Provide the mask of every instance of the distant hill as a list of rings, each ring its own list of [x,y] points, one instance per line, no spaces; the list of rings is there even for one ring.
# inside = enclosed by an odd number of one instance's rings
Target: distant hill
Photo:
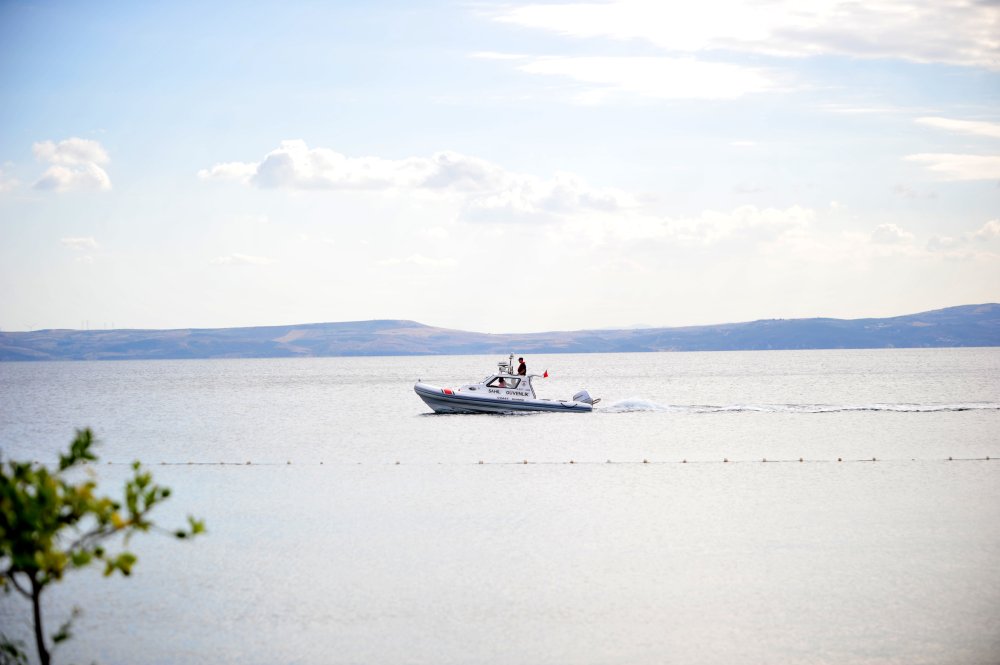
[[[0,332],[0,361],[295,357],[519,353],[688,351],[795,349],[1000,346],[1000,303],[954,307],[892,318],[844,320],[827,318],[758,320],[751,322],[687,327],[576,331],[521,334],[488,334],[439,328],[404,320],[386,320],[240,328],[155,330],[46,330],[27,332]]]

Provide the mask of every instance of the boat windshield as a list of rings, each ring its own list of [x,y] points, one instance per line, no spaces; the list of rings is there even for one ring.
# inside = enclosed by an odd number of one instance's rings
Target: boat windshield
[[[494,377],[487,385],[488,387],[497,388],[516,388],[519,384],[521,380],[520,378],[510,377]]]

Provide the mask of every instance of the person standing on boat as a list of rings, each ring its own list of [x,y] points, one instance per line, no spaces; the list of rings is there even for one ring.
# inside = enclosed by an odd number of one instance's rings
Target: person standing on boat
[[[519,365],[517,369],[517,374],[523,376],[527,374],[526,364],[524,361],[523,356],[517,360],[519,360]]]

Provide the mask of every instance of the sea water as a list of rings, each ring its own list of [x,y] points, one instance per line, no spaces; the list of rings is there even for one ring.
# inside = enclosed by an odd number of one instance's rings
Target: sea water
[[[558,355],[527,357],[540,396],[565,400],[582,387],[603,400],[592,414],[434,415],[411,390],[416,380],[450,387],[488,375],[500,358],[482,356],[0,364],[0,448],[4,458],[54,461],[78,427],[93,427],[101,460],[90,469],[107,493],[119,487],[138,458],[175,493],[154,516],[165,527],[180,525],[188,513],[206,519],[209,534],[187,543],[150,533],[130,543],[140,558],[131,579],[103,579],[95,569],[73,573],[46,595],[46,616],[53,630],[79,605],[75,636],[57,652],[57,662],[153,663],[1000,663],[1000,371],[1000,349],[906,350]],[[0,623],[7,634],[28,639],[28,607],[17,596],[0,596]]]

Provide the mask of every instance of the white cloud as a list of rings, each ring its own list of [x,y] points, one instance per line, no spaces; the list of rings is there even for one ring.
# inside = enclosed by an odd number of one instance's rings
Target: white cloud
[[[33,152],[38,160],[52,164],[33,185],[34,189],[58,191],[83,190],[111,190],[111,180],[101,165],[109,162],[109,158],[104,148],[96,141],[77,138],[71,138],[56,143],[52,141],[37,142],[33,146]]]
[[[847,105],[835,103],[825,103],[817,106],[817,108],[825,112],[848,115],[889,115],[905,113],[910,113],[909,109],[903,107],[883,106],[869,106],[863,107],[855,105]]]
[[[445,240],[449,239],[450,235],[449,231],[447,229],[440,226],[435,226],[422,229],[421,234],[434,240]]]
[[[835,232],[831,229],[811,228],[784,238],[778,247],[782,256],[791,256],[808,264],[823,264],[829,266],[858,266],[893,258],[904,258],[918,260],[929,256],[927,251],[915,243],[915,235],[893,224],[881,224],[873,232],[845,231]]]
[[[487,190],[501,188],[514,176],[508,173],[501,167],[481,159],[449,151],[437,152],[428,160],[413,158],[403,160],[411,169],[415,169],[422,177],[405,181],[404,186],[435,188],[452,188],[468,191]]]
[[[947,251],[959,246],[964,243],[962,240],[947,236],[934,235],[927,241],[927,249],[932,252]]]
[[[531,4],[502,9],[495,18],[499,21],[580,38],[605,38],[619,40],[644,40],[671,52],[694,53],[710,51],[746,52],[788,57],[836,54],[867,58],[896,58],[920,62],[935,62],[1000,70],[995,30],[1000,18],[1000,8],[995,3],[952,0],[924,4],[915,0],[873,0],[861,3],[850,0],[811,0],[793,3],[771,0],[749,3],[742,0],[706,0],[696,3],[665,3],[658,0],[620,0],[601,3]]]
[[[240,182],[248,182],[251,177],[256,173],[257,165],[237,162],[231,162],[217,164],[209,169],[203,169],[198,172],[198,176],[202,179],[208,180],[212,179],[227,180],[232,180]]]
[[[389,258],[378,261],[378,265],[383,266],[393,266],[409,264],[427,268],[437,269],[454,267],[458,262],[452,258],[439,258],[441,259],[430,258],[420,254],[414,254],[404,258]]]
[[[513,60],[524,59],[529,57],[521,54],[506,53],[489,51],[482,51],[480,52],[471,53],[471,57],[478,59],[493,60]]]
[[[927,252],[926,256],[937,258],[942,258],[949,261],[959,261],[963,262],[976,261],[985,261],[995,265],[1000,261],[1000,254],[988,251],[981,251],[974,247],[970,247],[968,242],[970,234],[965,234],[960,238],[945,236],[932,236],[928,241],[926,246]]]
[[[594,86],[576,97],[581,103],[598,103],[622,94],[631,94],[654,99],[732,99],[777,88],[777,84],[764,70],[723,63],[698,61],[693,59],[658,57],[541,57],[519,66],[520,70],[533,74],[562,76]]]
[[[237,215],[233,218],[236,223],[250,225],[265,225],[270,223],[270,219],[268,215],[264,214],[252,214],[249,213]]]
[[[870,265],[889,258],[912,260],[976,260],[995,261],[998,257],[991,252],[971,251],[970,240],[982,234],[988,238],[1000,237],[1000,222],[987,224],[975,233],[965,233],[958,237],[934,236],[925,243],[918,243],[916,235],[895,224],[880,224],[869,233],[854,231],[837,231],[828,223],[837,210],[818,210],[796,205],[785,208],[764,208],[746,205],[729,210],[705,210],[694,216],[670,218],[633,215],[614,223],[606,220],[587,220],[581,223],[571,222],[551,230],[550,237],[565,236],[564,241],[599,249],[605,256],[661,256],[666,248],[682,249],[687,252],[702,252],[707,261],[719,261],[722,257],[763,258],[771,265],[786,269],[798,265],[851,266]],[[821,214],[825,221],[818,224]]]
[[[96,240],[92,237],[66,237],[59,240],[64,245],[70,248],[78,251],[93,250],[99,249],[99,246]]]
[[[995,138],[1000,138],[1000,123],[980,121],[971,121],[950,119],[938,117],[922,117],[915,119],[917,123],[949,131],[971,134]]]
[[[623,218],[580,220],[571,220],[554,234],[569,239],[585,238],[594,246],[603,246],[610,241],[639,242],[653,241],[683,247],[708,247],[728,242],[755,244],[786,241],[803,235],[813,224],[816,214],[813,210],[799,206],[792,206],[786,209],[762,208],[752,205],[744,205],[729,211],[705,210],[696,216],[675,218],[633,214]]]
[[[544,221],[551,216],[568,215],[581,211],[615,212],[639,207],[636,197],[620,190],[605,188],[592,188],[574,174],[558,173],[551,179],[545,180],[538,178],[510,174],[496,187],[469,198],[464,209],[466,217],[472,219],[503,221]]]
[[[937,194],[931,190],[919,191],[907,185],[902,184],[898,184],[893,187],[893,192],[898,196],[909,199],[937,199]]]
[[[60,192],[74,190],[111,190],[111,183],[108,175],[98,164],[87,164],[82,166],[71,168],[63,166],[53,166],[46,170],[33,186],[35,189],[56,191]]]
[[[459,189],[479,184],[501,174],[503,170],[484,161],[450,152],[438,152],[430,158],[413,158],[394,160],[375,157],[350,157],[326,148],[310,148],[302,140],[285,140],[259,162],[227,162],[199,171],[199,178],[206,179],[234,180],[262,188],[319,189],[378,189],[423,187],[432,188],[453,186]]]
[[[33,152],[39,161],[68,166],[79,166],[92,163],[97,164],[104,164],[109,162],[109,158],[105,149],[96,141],[73,137],[56,143],[50,140],[33,144]]]
[[[931,237],[927,244],[927,249],[932,252],[953,252],[952,258],[967,258],[974,255],[979,257],[979,254],[965,250],[959,254],[954,251],[966,247],[974,242],[985,243],[1000,237],[1000,219],[988,221],[975,231],[971,232],[966,232],[957,237],[936,235]],[[992,254],[987,254],[983,256],[992,256]]]
[[[215,258],[211,260],[211,263],[217,265],[254,265],[261,266],[275,263],[275,259],[254,256],[237,253]]]
[[[1000,219],[988,221],[978,230],[972,234],[973,238],[980,241],[988,241],[1000,237]]]
[[[548,179],[512,172],[483,159],[448,151],[437,152],[429,158],[413,157],[395,160],[372,157],[350,157],[325,148],[309,148],[302,140],[284,141],[260,162],[219,164],[199,172],[200,178],[234,180],[254,187],[308,190],[401,190],[457,198],[470,218],[503,221],[576,213],[581,211],[612,212],[636,207],[640,204],[632,195],[617,189],[592,187],[573,174],[559,173]]]
[[[0,193],[12,191],[20,185],[20,181],[15,178],[9,177],[5,175],[4,171],[0,168]]]
[[[871,241],[880,244],[893,244],[908,243],[914,241],[914,235],[906,231],[894,224],[888,223],[879,225],[871,235]]]
[[[939,175],[946,180],[995,180],[1000,179],[1000,156],[941,153],[923,153],[906,156],[906,160],[924,164],[930,170]]]
[[[733,190],[735,193],[743,195],[758,194],[765,192],[766,188],[760,184],[749,182],[744,182],[734,185]]]
[[[666,227],[668,235],[684,244],[709,245],[731,240],[743,240],[757,242],[773,241],[787,235],[800,233],[812,224],[815,218],[815,211],[798,206],[793,206],[784,210],[772,208],[761,209],[751,205],[745,205],[728,212],[705,210],[698,218],[667,220]]]

